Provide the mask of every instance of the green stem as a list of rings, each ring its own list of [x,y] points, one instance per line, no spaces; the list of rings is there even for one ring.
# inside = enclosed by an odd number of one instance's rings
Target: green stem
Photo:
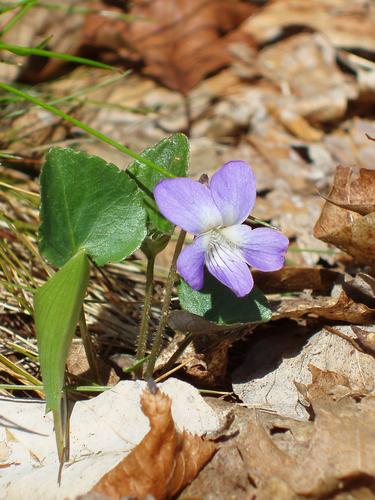
[[[148,328],[151,304],[152,303],[153,289],[155,255],[151,255],[147,260],[146,281],[146,285],[143,311],[141,320],[140,331],[137,349],[136,358],[137,360],[141,360],[145,356],[148,334]],[[136,371],[137,376],[142,376],[143,369],[142,364]]]
[[[81,314],[79,320],[79,324],[80,332],[87,359],[93,376],[96,382],[101,383],[101,378],[99,369],[97,359],[95,348],[92,342],[88,331],[87,324],[85,318],[84,310],[83,305],[81,309]]]
[[[38,48],[32,48],[10,44],[4,42],[0,42],[0,49],[8,50],[10,52],[16,55],[23,56],[35,55],[41,57],[45,57],[53,59],[58,59],[78,64],[82,64],[112,71],[118,71],[117,69],[109,65],[86,58],[82,57],[74,56],[69,54],[56,52]]]
[[[29,0],[31,1],[25,3],[15,15],[4,25],[0,31],[0,36],[4,36],[7,32],[11,30],[16,23],[33,7],[38,0]]]
[[[110,145],[134,159],[158,172],[168,178],[172,178],[176,177],[163,168],[157,165],[150,160],[144,157],[103,134],[57,108],[38,99],[26,93],[7,84],[0,82],[0,87],[6,91],[18,96],[44,109],[49,111],[72,124],[80,128],[91,135]]]
[[[181,251],[186,235],[185,231],[181,230],[177,241],[176,246],[172,260],[169,273],[166,284],[164,300],[162,308],[160,321],[156,332],[154,340],[145,375],[145,379],[151,378],[153,374],[154,369],[157,358],[160,352],[163,335],[166,327],[169,315],[169,308],[171,300],[173,287],[175,281],[177,268],[176,267],[177,259]]]

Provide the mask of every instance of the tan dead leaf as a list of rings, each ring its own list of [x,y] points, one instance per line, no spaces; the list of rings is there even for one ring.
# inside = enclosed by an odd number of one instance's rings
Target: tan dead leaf
[[[257,486],[257,499],[274,498],[297,498],[301,495],[316,499],[331,498],[373,498],[373,496],[356,496],[360,489],[370,495],[373,491],[375,471],[375,435],[373,425],[375,414],[375,398],[363,394],[359,398],[357,392],[347,385],[347,380],[335,373],[312,369],[313,382],[306,387],[306,392],[315,414],[315,418],[311,425],[311,433],[297,435],[292,432],[288,433],[288,425],[283,432],[289,442],[287,446],[280,446],[275,439],[276,434],[264,426],[256,417],[251,420],[247,434],[242,436],[242,440],[238,444],[241,455],[248,467],[249,474]],[[348,493],[347,497],[340,497],[344,492]],[[270,496],[271,485],[274,493]],[[355,496],[350,496],[351,491]]]
[[[348,99],[355,99],[358,95],[354,78],[350,79],[341,72],[336,62],[335,50],[327,38],[317,33],[300,33],[270,45],[261,51],[257,60],[257,65],[261,74],[275,83],[282,91],[282,96],[274,103],[270,103],[270,111],[287,130],[297,137],[307,141],[320,141],[325,133],[315,128],[305,120],[313,123],[329,121],[341,118],[346,112]]]
[[[296,384],[311,384],[311,374],[308,368],[311,364],[325,371],[332,371],[346,377],[352,386],[363,392],[374,392],[375,361],[374,356],[356,347],[355,336],[349,325],[336,327],[334,333],[325,329],[312,334],[311,326],[305,327],[284,323],[284,329],[277,323],[270,323],[267,327],[249,347],[246,356],[241,365],[232,373],[233,390],[248,407],[260,407],[273,412],[290,417],[304,419],[309,417],[306,407],[297,391]],[[372,327],[365,327],[371,331]]]
[[[314,412],[318,411],[318,408],[325,407],[351,393],[351,389],[349,380],[347,376],[333,371],[323,370],[311,364],[309,364],[308,368],[311,373],[312,381],[309,385],[306,385],[296,382],[296,387],[307,403],[313,405]],[[364,394],[367,391],[363,391]]]
[[[176,310],[171,312],[168,323],[176,332],[172,340],[161,353],[157,361],[156,370],[163,375],[176,365],[181,364],[184,372],[194,384],[207,387],[217,387],[223,383],[227,374],[228,358],[228,352],[231,345],[251,332],[256,326],[250,324],[238,325],[218,325],[189,312]],[[187,344],[186,340],[188,331],[192,336],[191,341]]]
[[[375,170],[360,169],[359,173],[350,167],[337,166],[336,172],[332,188],[327,198],[328,200],[323,207],[321,214],[314,228],[315,237],[326,242],[331,243],[353,256],[358,262],[371,265],[375,265],[375,255],[373,251],[375,247]]]
[[[363,329],[353,325],[352,329],[353,331],[356,335],[356,339],[355,339],[358,344],[365,352],[369,352],[375,355],[375,331],[367,331]]]
[[[82,384],[87,383],[92,379],[92,375],[85,351],[83,344],[79,341],[73,343],[70,349],[66,365],[66,369],[69,377],[69,381],[73,384]],[[114,385],[120,380],[114,369],[107,363],[101,359],[97,359],[98,368],[102,384]]]
[[[149,495],[156,499],[163,499],[172,497],[194,478],[202,467],[208,462],[216,450],[216,446],[211,442],[205,441],[199,436],[177,431],[171,414],[171,399],[159,390],[154,394],[145,390],[141,396],[141,404],[144,414],[149,418],[151,429],[143,439],[122,462],[109,472],[95,485],[92,492],[104,494],[111,499],[119,499],[126,496],[144,499]]]
[[[96,46],[107,47],[118,52],[121,56],[144,64],[144,72],[149,75],[158,79],[168,87],[185,93],[197,84],[204,76],[229,64],[231,57],[227,49],[229,43],[240,40],[252,44],[252,36],[234,31],[242,21],[255,11],[254,7],[238,0],[229,1],[223,0],[155,0],[151,2],[140,0],[133,2],[129,14],[136,17],[129,23],[119,21],[114,24],[113,20],[96,14],[87,18],[86,31],[86,43]]]
[[[315,266],[311,267],[286,266],[280,270],[272,272],[264,272],[256,270],[252,271],[252,275],[254,279],[255,284],[260,287],[263,293],[277,293],[302,291],[307,289],[325,294],[330,292],[335,282],[342,276],[339,272]]]
[[[321,140],[324,134],[319,130],[313,127],[308,123],[306,119],[299,115],[295,112],[287,109],[279,109],[275,108],[277,109],[271,111],[276,117],[285,127],[290,133],[302,140],[312,142]]]
[[[279,36],[285,28],[300,26],[308,27],[321,32],[336,46],[351,49],[355,47],[370,51],[374,50],[375,36],[373,27],[375,16],[375,7],[373,2],[360,1],[356,2],[344,2],[340,0],[316,0],[312,1],[300,0],[275,0],[269,3],[256,15],[248,19],[244,24],[242,29],[254,36],[259,43],[267,42]]]
[[[375,317],[375,309],[371,308],[364,304],[358,303],[352,299],[343,291],[337,296],[309,296],[294,298],[285,297],[280,301],[271,301],[271,306],[274,312],[273,319],[290,318],[296,319],[308,315],[313,315],[330,320],[337,321],[343,321],[354,324],[368,324],[374,321]]]
[[[375,307],[375,278],[363,272],[358,272],[352,280],[347,281],[343,284],[343,288],[347,294],[357,302],[361,302],[366,305],[370,307]]]

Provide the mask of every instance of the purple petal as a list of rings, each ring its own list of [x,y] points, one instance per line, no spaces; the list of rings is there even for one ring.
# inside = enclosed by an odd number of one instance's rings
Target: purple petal
[[[218,209],[213,201],[211,193],[208,187],[196,181],[186,178],[176,178],[163,180],[157,184],[154,190],[154,196],[160,212],[172,223],[193,234],[199,234],[205,232],[214,227],[222,225],[222,218]]]
[[[250,166],[245,161],[230,161],[222,166],[212,177],[209,184],[213,198],[222,216],[224,225],[227,226],[235,224],[239,224],[245,220],[249,214],[254,204],[256,196],[256,183],[254,174]]]
[[[205,254],[207,247],[209,238],[208,234],[195,239],[191,244],[185,247],[179,256],[177,262],[177,269],[179,273],[184,279],[194,290],[198,290],[202,288],[204,283],[204,268]]]
[[[210,273],[223,284],[233,291],[234,294],[238,297],[242,297],[248,294],[253,289],[253,279],[249,269],[241,254],[228,247],[221,245],[216,245],[214,246],[210,246],[206,256],[205,263]]]
[[[245,225],[236,225],[221,230],[225,237],[232,241],[234,244],[240,248],[248,264],[262,271],[275,271],[279,269],[284,265],[285,255],[288,247],[289,241],[287,237],[275,230],[267,228],[260,228],[252,229]]]

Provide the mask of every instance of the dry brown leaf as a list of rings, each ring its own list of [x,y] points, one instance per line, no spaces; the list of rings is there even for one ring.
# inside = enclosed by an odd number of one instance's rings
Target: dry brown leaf
[[[187,311],[176,310],[171,312],[168,322],[169,326],[176,331],[174,337],[161,353],[156,364],[156,370],[163,375],[176,365],[181,364],[184,372],[195,385],[208,387],[217,387],[223,384],[227,375],[228,359],[228,352],[231,345],[250,333],[256,326],[250,324],[224,325],[218,325]],[[188,332],[194,336],[187,345],[185,336]]]
[[[232,60],[227,48],[229,43],[240,40],[252,45],[252,37],[242,32],[234,31],[242,21],[255,11],[255,7],[238,0],[229,1],[223,0],[156,0],[152,1],[136,0],[128,13],[136,18],[131,23],[117,22],[96,14],[88,17],[85,32],[86,43],[92,46],[109,48],[118,52],[122,56],[139,63],[143,61],[145,73],[158,79],[168,87],[185,93],[196,85],[206,75],[227,65]]]
[[[360,302],[370,307],[375,308],[375,278],[363,272],[358,272],[354,278],[343,283],[343,288],[349,297],[356,301],[356,302]]]
[[[348,99],[355,99],[358,95],[354,77],[349,77],[340,70],[336,62],[335,50],[328,40],[320,34],[315,33],[299,33],[264,48],[259,54],[256,64],[261,74],[272,81],[281,90],[281,94],[276,103],[270,103],[270,110],[284,126],[288,130],[294,135],[305,141],[320,141],[324,135],[322,131],[312,127],[306,120],[310,120],[315,123],[338,119],[343,116],[347,108]]]
[[[300,297],[296,298],[285,298],[281,301],[272,301],[271,306],[274,312],[273,319],[288,318],[296,319],[308,315],[315,315],[319,317],[334,321],[343,321],[353,324],[368,324],[374,321],[375,317],[375,309],[371,308],[364,304],[355,302],[343,291],[337,296]]]
[[[264,272],[256,270],[252,271],[252,275],[254,279],[255,284],[260,287],[263,293],[276,293],[301,291],[307,289],[322,293],[330,293],[335,282],[343,275],[339,272],[315,266],[311,267],[285,266],[281,270],[272,272]]]
[[[260,13],[247,20],[242,29],[254,36],[258,42],[263,43],[271,40],[279,36],[283,30],[289,27],[308,27],[321,32],[337,47],[356,48],[370,51],[374,51],[375,37],[374,31],[375,7],[372,1],[344,2],[340,0],[316,0],[312,1],[300,0],[275,0],[268,3]]]
[[[359,397],[358,393],[350,388],[345,378],[332,372],[325,372],[311,367],[313,382],[305,387],[304,394],[312,405],[315,416],[311,435],[296,436],[293,432],[287,434],[288,426],[282,431],[289,440],[289,449],[276,443],[272,430],[267,430],[256,417],[250,423],[248,432],[238,444],[241,454],[257,487],[257,499],[274,498],[300,498],[296,495],[305,495],[315,499],[326,498],[344,498],[336,495],[367,489],[367,494],[372,494],[375,483],[375,436],[373,425],[375,414],[375,398],[363,394]],[[355,497],[353,498],[374,498],[370,496]]]
[[[375,264],[375,255],[373,251],[375,244],[375,214],[374,210],[375,190],[375,170],[360,169],[359,173],[348,167],[338,166],[336,172],[332,188],[328,196],[328,200],[323,207],[322,212],[314,228],[315,237],[332,244],[352,255],[358,262],[373,265]]]
[[[89,382],[92,378],[92,375],[83,344],[79,342],[73,342],[69,352],[68,358],[66,364],[66,369],[70,383],[78,385]],[[120,380],[114,369],[102,359],[98,357],[97,361],[101,382],[110,385],[114,385]]]
[[[323,370],[333,371],[343,375],[349,379],[351,386],[369,392],[373,392],[374,386],[375,364],[374,356],[357,348],[357,342],[350,326],[342,326],[335,328],[335,332],[327,331],[328,327],[314,333],[311,332],[311,325],[307,327],[297,326],[291,322],[269,324],[266,329],[255,334],[254,340],[249,346],[248,351],[242,363],[232,374],[233,390],[248,407],[260,407],[279,414],[294,418],[305,419],[309,416],[296,388],[296,383],[309,384],[312,379],[307,367],[312,364]],[[367,328],[371,333],[371,326]]]
[[[300,385],[300,389],[313,406],[312,421],[300,421],[257,409],[249,409],[217,400],[210,402],[220,416],[230,411],[235,414],[230,437],[223,444],[210,462],[184,491],[179,498],[183,500],[192,498],[212,498],[223,500],[230,498],[267,500],[271,499],[284,500],[310,498],[314,499],[357,500],[374,498],[374,433],[371,426],[375,413],[374,399],[364,391],[360,392],[350,386],[346,377],[338,373],[319,370],[309,365],[313,381],[307,386]],[[345,434],[348,430],[348,441]]]
[[[353,326],[352,329],[353,331],[356,335],[356,339],[355,339],[358,344],[365,352],[369,352],[375,355],[375,333],[374,331],[370,332],[356,326]]]
[[[128,456],[98,482],[91,492],[102,494],[112,499],[119,499],[127,496],[134,497],[140,500],[144,499],[149,495],[158,500],[172,497],[194,478],[202,467],[208,462],[216,450],[216,446],[211,442],[205,441],[200,437],[189,433],[185,431],[181,433],[176,429],[171,412],[171,399],[159,390],[154,394],[148,391],[144,391],[141,397],[141,404],[143,412],[149,418],[151,429],[141,442],[132,451]]]

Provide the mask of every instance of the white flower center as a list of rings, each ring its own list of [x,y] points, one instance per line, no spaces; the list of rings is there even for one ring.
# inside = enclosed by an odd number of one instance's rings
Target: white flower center
[[[208,233],[209,239],[207,246],[207,258],[211,258],[213,256],[217,256],[220,251],[221,254],[234,255],[239,256],[240,252],[239,247],[232,241],[225,236],[220,229],[213,229]]]

